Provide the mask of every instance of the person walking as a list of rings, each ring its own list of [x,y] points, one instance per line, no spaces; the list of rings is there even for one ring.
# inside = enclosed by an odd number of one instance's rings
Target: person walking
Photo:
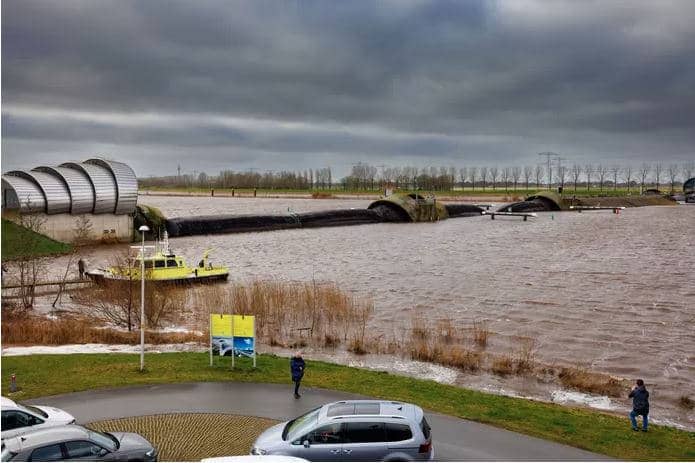
[[[80,280],[84,279],[85,269],[85,262],[84,260],[80,258],[78,261],[78,268]]]
[[[301,397],[299,393],[299,389],[301,380],[304,374],[305,368],[305,362],[302,356],[302,352],[298,350],[291,359],[290,365],[291,371],[292,380],[295,384],[294,393],[294,397],[297,399]]]
[[[637,431],[639,430],[636,419],[636,416],[641,415],[643,418],[643,426],[642,431],[647,433],[648,427],[649,401],[648,402],[649,394],[642,379],[637,379],[628,397],[633,399],[633,409],[629,415],[633,431]]]

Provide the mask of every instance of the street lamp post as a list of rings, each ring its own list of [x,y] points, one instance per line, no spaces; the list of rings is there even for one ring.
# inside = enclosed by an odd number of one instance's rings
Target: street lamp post
[[[140,326],[140,342],[141,346],[140,359],[140,371],[144,371],[144,331],[145,315],[144,308],[145,286],[145,274],[144,270],[145,268],[144,264],[145,258],[145,233],[150,230],[148,226],[144,225],[139,227],[142,237],[142,241],[140,258],[141,262],[141,303]]]

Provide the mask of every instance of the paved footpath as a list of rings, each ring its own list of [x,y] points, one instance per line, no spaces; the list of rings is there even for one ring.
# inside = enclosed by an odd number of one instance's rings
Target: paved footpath
[[[50,405],[65,409],[74,415],[79,423],[83,423],[100,420],[166,413],[204,412],[225,413],[269,418],[284,421],[295,417],[313,408],[332,401],[361,398],[365,397],[341,392],[310,388],[303,388],[301,399],[293,399],[292,387],[288,385],[224,382],[220,383],[190,383],[143,386],[81,392],[35,399],[26,402],[30,403]],[[439,461],[464,460],[489,461],[493,460],[536,461],[560,460],[565,461],[596,460],[607,460],[607,457],[559,444],[470,421],[433,413],[426,413],[434,436],[435,459]]]

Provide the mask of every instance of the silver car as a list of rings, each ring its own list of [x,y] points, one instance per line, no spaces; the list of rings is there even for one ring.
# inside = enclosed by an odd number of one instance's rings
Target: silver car
[[[94,461],[156,461],[157,453],[152,444],[139,434],[123,432],[104,433],[96,431],[77,425],[64,425],[31,431],[19,436],[3,440],[1,461],[57,461],[61,460]]]
[[[273,426],[260,435],[252,447],[251,454],[258,455],[284,455],[298,457],[313,461],[402,461],[433,460],[434,453],[430,428],[420,407],[411,404],[389,401],[358,400],[330,403],[313,410],[293,420]]]
[[[61,409],[45,406],[40,406],[23,405],[5,397],[1,397],[0,402],[2,419],[1,426],[1,437],[4,439],[22,434],[35,429],[75,423],[75,418],[70,414]]]

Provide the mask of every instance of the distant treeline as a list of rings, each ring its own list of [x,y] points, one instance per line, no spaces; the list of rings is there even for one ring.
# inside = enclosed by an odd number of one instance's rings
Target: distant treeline
[[[219,188],[308,190],[312,189],[362,191],[372,191],[386,188],[417,189],[436,191],[450,191],[456,189],[487,190],[513,190],[563,186],[568,189],[595,190],[601,191],[613,189],[644,190],[650,188],[676,190],[686,180],[693,177],[695,170],[695,161],[682,164],[645,163],[638,167],[597,164],[575,164],[566,166],[556,161],[545,166],[477,167],[386,167],[360,163],[353,166],[350,175],[334,182],[331,167],[293,171],[240,172],[231,170],[223,170],[216,176],[201,173],[145,178],[139,179],[141,188]]]

